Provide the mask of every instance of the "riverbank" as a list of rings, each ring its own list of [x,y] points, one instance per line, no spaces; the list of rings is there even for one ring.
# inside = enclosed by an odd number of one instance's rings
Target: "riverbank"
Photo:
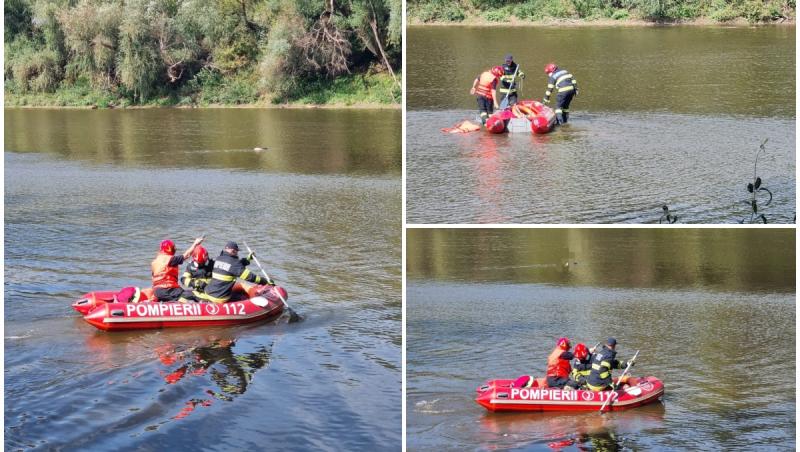
[[[456,2],[443,2],[439,0],[414,0],[409,3],[407,24],[412,25],[441,25],[456,24],[482,26],[505,25],[542,26],[639,26],[676,25],[718,25],[725,26],[773,24],[784,23],[795,24],[796,7],[781,0],[744,0],[735,4],[728,3],[708,4],[686,0],[676,0],[668,3],[639,0],[631,0],[615,6],[613,2],[600,2],[548,0],[518,0],[512,3],[488,1],[463,4]]]
[[[430,26],[434,27],[445,26],[461,26],[494,27],[498,26],[525,27],[533,26],[540,27],[650,27],[677,26],[710,26],[731,27],[754,26],[796,26],[795,18],[774,22],[753,24],[744,19],[740,19],[722,22],[706,18],[702,18],[690,20],[660,21],[650,21],[639,19],[631,19],[617,20],[608,18],[590,19],[560,19],[552,18],[540,20],[525,20],[514,17],[510,17],[502,21],[494,21],[479,15],[470,15],[459,21],[438,20],[426,22],[419,19],[410,17],[408,22],[408,26]]]
[[[189,108],[318,108],[339,109],[343,108],[364,109],[400,109],[401,93],[394,80],[388,73],[367,75],[356,74],[339,77],[335,79],[316,82],[308,85],[287,101],[277,102],[260,95],[254,85],[246,89],[241,89],[246,85],[233,81],[199,89],[194,92],[182,95],[177,93],[154,98],[142,104],[132,103],[129,99],[109,90],[99,90],[86,85],[77,85],[62,87],[51,93],[16,93],[6,90],[4,94],[4,107],[39,108],[75,108],[84,109],[107,108],[151,108],[166,107]]]

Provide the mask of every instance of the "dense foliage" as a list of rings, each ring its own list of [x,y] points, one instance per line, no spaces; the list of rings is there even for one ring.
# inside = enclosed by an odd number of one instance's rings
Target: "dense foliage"
[[[690,20],[703,18],[721,22],[743,19],[753,23],[795,19],[795,0],[457,0],[408,0],[409,16],[417,22],[460,22],[471,16],[492,22],[503,22],[513,19],[537,21],[552,19],[610,19],[614,20],[637,19],[656,22],[666,22]]]
[[[181,104],[283,102],[308,98],[314,89],[324,92],[341,86],[386,89],[364,101],[398,102],[400,98],[399,70],[401,58],[402,0],[6,0],[4,4],[5,24],[5,79],[7,92],[19,98],[42,96],[54,92],[64,104],[81,103],[108,104],[177,103]]]

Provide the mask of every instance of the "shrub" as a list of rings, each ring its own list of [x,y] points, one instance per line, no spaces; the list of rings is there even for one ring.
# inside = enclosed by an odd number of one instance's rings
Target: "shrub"
[[[499,9],[487,11],[484,15],[485,19],[491,22],[503,22],[508,20],[509,16],[509,11],[504,8],[503,9]]]

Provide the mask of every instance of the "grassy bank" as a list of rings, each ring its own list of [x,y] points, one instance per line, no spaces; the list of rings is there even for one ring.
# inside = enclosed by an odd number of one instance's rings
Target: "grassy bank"
[[[702,25],[721,24],[794,23],[796,7],[794,0],[520,0],[516,1],[486,0],[460,0],[455,2],[443,0],[410,0],[408,4],[408,24],[440,24],[493,25],[498,24],[527,25],[643,25],[673,23],[685,23]]]
[[[88,82],[58,88],[53,93],[14,93],[6,90],[4,104],[8,107],[75,107],[94,108],[165,107],[214,107],[218,106],[289,107],[382,107],[395,108],[400,106],[401,92],[388,73],[375,74],[352,74],[332,79],[321,79],[298,86],[290,97],[272,99],[259,95],[257,79],[247,75],[231,79],[218,78],[191,86],[184,91],[150,99],[145,102],[135,104],[115,91],[92,88]]]

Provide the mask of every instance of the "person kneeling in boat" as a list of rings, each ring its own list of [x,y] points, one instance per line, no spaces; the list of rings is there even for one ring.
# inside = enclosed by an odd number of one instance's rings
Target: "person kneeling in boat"
[[[474,81],[469,93],[476,96],[481,123],[485,125],[488,118],[498,106],[497,100],[495,95],[499,77],[503,76],[503,68],[500,66],[495,66],[492,69],[482,72]]]
[[[202,293],[210,281],[212,275],[214,260],[208,258],[208,252],[204,247],[198,246],[192,254],[192,260],[186,267],[182,276],[183,285],[193,291],[196,300],[198,292]]]
[[[197,246],[205,239],[201,237],[196,239],[192,245],[181,255],[175,255],[175,243],[171,240],[165,240],[161,242],[160,250],[156,257],[151,263],[152,284],[154,289],[154,295],[157,300],[162,302],[173,301],[187,302],[191,299],[192,295],[191,291],[185,290],[181,287],[178,281],[179,267],[192,253]]]
[[[579,389],[587,384],[587,379],[591,371],[591,356],[588,349],[585,344],[579,342],[576,346],[573,354],[574,358],[571,362],[571,371],[569,380],[566,386],[575,389]]]
[[[571,366],[570,362],[574,357],[573,353],[569,351],[571,345],[568,338],[564,337],[557,340],[557,345],[548,357],[547,365],[546,382],[548,387],[559,388],[564,388],[569,381]]]
[[[604,346],[598,351],[594,353],[591,360],[592,364],[591,371],[587,379],[587,385],[590,390],[598,392],[611,389],[612,382],[611,371],[614,369],[623,369],[626,364],[633,366],[633,361],[624,362],[616,359],[616,352],[615,348],[617,343],[614,338],[609,338]]]
[[[224,303],[230,300],[233,294],[233,290],[237,277],[248,282],[260,285],[270,285],[274,286],[274,282],[270,279],[262,277],[249,271],[246,267],[250,264],[250,260],[255,256],[252,252],[247,258],[241,259],[238,256],[239,246],[234,242],[228,242],[224,249],[214,263],[210,281],[206,287],[203,293],[196,292],[193,294],[202,300],[210,301],[216,303]]]

